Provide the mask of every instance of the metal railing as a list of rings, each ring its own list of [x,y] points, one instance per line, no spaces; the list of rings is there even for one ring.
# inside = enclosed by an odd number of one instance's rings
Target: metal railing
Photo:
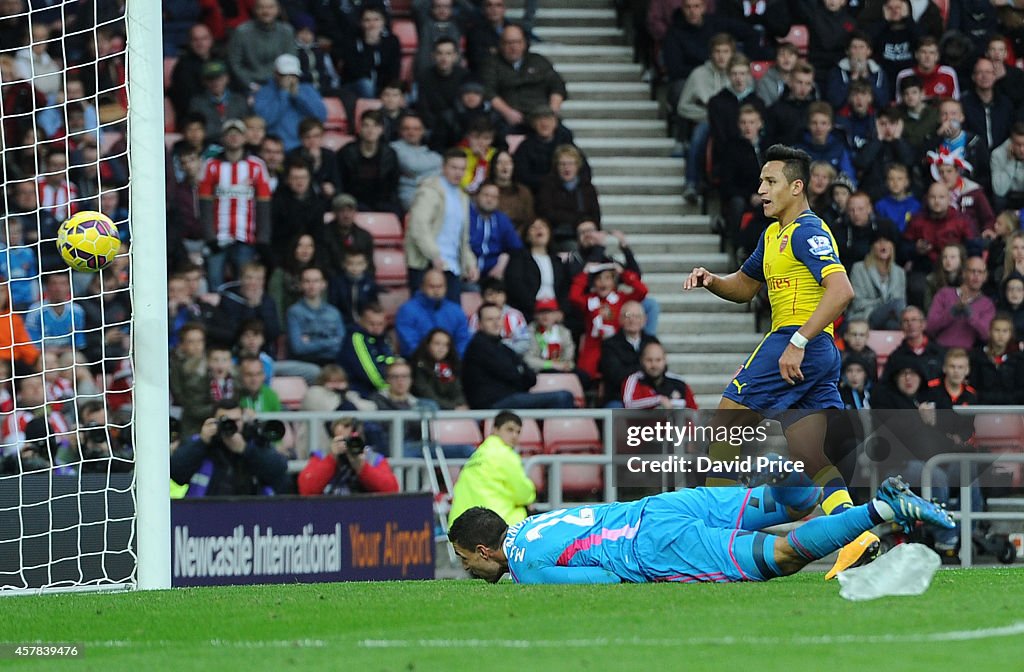
[[[972,512],[972,479],[970,466],[975,463],[986,463],[990,464],[998,462],[1019,463],[1024,464],[1024,454],[947,453],[933,456],[924,463],[922,470],[922,498],[931,499],[933,486],[933,471],[941,465],[959,463],[960,467],[959,482],[960,498],[960,511],[952,513],[961,521],[961,534],[959,555],[963,567],[971,566],[973,553],[972,526],[973,521],[984,520],[1024,520],[1024,511],[992,512]]]

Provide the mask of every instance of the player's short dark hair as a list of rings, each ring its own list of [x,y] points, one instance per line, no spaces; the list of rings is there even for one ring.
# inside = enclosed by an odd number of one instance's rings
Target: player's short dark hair
[[[765,157],[765,162],[778,161],[783,162],[783,173],[790,184],[799,179],[805,185],[809,184],[811,158],[809,154],[803,150],[781,144],[775,144],[768,148]]]
[[[513,423],[523,427],[523,419],[512,411],[503,410],[494,418],[494,428],[498,428],[507,423]]]
[[[452,524],[448,532],[449,541],[464,549],[470,550],[482,545],[492,549],[499,549],[504,536],[508,530],[508,526],[502,518],[492,510],[482,507],[472,507],[461,514]]]

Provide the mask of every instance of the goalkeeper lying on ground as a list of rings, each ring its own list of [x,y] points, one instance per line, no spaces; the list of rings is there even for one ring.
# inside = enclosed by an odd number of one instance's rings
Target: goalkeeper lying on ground
[[[496,513],[479,506],[466,511],[451,525],[448,535],[467,572],[495,584],[507,571],[516,583],[602,583],[672,581],[676,582],[766,580],[794,573],[813,560],[822,558],[883,521],[895,521],[908,530],[917,519],[950,529],[954,524],[946,511],[912,493],[900,477],[887,479],[870,502],[835,515],[815,518],[782,537],[760,532],[764,528],[801,519],[819,503],[823,491],[800,472],[788,475],[783,482],[748,489],[739,487],[686,489],[634,501],[558,510],[531,517],[509,528]]]

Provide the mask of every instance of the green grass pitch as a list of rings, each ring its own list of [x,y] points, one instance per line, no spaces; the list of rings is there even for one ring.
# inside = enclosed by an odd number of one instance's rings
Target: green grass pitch
[[[446,581],[263,586],[145,592],[60,594],[0,599],[1,640],[7,643],[80,643],[85,655],[75,660],[1,660],[0,668],[118,670],[353,670],[632,670],[799,671],[1024,670],[1024,569],[941,570],[926,595],[852,603],[839,598],[837,583],[824,583],[820,573],[807,573],[766,583],[678,585],[548,586],[489,585],[478,581]]]

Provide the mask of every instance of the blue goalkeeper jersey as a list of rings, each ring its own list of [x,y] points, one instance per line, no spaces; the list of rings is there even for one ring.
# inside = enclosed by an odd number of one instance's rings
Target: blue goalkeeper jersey
[[[649,580],[639,566],[634,548],[634,541],[638,533],[644,508],[648,499],[633,502],[607,504],[556,510],[531,517],[509,528],[503,543],[503,549],[508,560],[509,572],[515,582],[526,584],[551,583],[597,583],[644,582]]]

